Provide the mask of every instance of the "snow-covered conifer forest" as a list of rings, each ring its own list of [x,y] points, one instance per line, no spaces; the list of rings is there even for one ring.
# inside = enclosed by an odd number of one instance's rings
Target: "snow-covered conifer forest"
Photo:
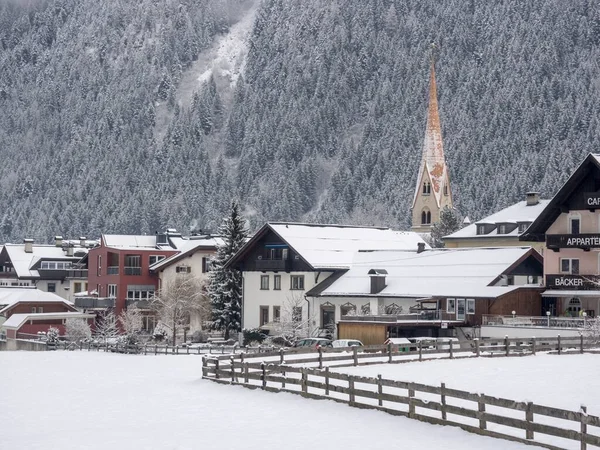
[[[399,228],[409,227],[409,214],[425,128],[431,42],[436,42],[436,66],[441,120],[455,206],[473,221],[523,198],[525,191],[536,190],[551,198],[587,152],[600,152],[600,7],[596,0],[445,0],[69,0],[3,0],[0,6],[0,243],[30,237],[42,243],[58,233],[68,237],[106,233],[151,233],[169,226],[185,232],[193,228],[216,231],[233,198],[238,198],[253,228],[267,220],[293,220],[388,225]]]

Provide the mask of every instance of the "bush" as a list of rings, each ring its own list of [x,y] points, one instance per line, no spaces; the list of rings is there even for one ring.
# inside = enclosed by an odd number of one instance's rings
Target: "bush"
[[[193,333],[191,337],[191,342],[194,343],[206,343],[208,340],[208,333],[198,330]]]
[[[248,343],[254,342],[261,343],[265,340],[267,336],[258,328],[253,328],[249,329],[243,329],[243,345],[246,346],[250,344]]]

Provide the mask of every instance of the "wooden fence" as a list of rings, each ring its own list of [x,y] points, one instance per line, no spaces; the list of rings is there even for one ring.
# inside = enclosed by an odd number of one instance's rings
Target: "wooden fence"
[[[287,392],[318,399],[329,399],[361,408],[374,409],[434,424],[455,426],[477,434],[505,439],[555,450],[565,448],[547,440],[558,438],[579,442],[579,449],[586,450],[588,445],[600,447],[600,417],[588,415],[584,405],[578,412],[448,388],[444,383],[438,386],[384,379],[380,376],[366,377],[331,372],[328,364],[359,365],[367,358],[379,358],[374,363],[381,363],[382,352],[360,352],[356,349],[342,354],[321,349],[313,355],[294,354],[298,358],[292,359],[290,353],[263,354],[259,357],[278,356],[271,361],[253,362],[253,355],[203,356],[203,378],[226,384],[235,384],[276,392]],[[541,348],[554,350],[558,353],[581,353],[589,345],[580,339],[539,340],[503,340],[502,345],[493,341],[475,343],[473,348],[467,351],[471,356],[510,355],[534,354]],[[440,353],[440,350],[419,348],[415,351],[407,353],[395,351],[388,346],[384,354],[389,362],[400,362],[393,359],[400,353],[417,355],[412,360],[422,360],[424,355]],[[461,351],[453,351],[451,345],[448,357],[461,357]],[[319,366],[311,368],[293,366],[311,363]]]

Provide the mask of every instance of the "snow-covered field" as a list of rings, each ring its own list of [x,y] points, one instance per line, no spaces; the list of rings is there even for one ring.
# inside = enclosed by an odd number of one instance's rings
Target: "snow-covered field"
[[[276,394],[217,384],[201,379],[201,359],[197,356],[146,356],[77,352],[0,352],[0,448],[113,450],[157,449],[251,449],[280,448],[293,449],[324,448],[336,450],[384,448],[461,450],[468,448],[507,450],[532,447],[470,434],[456,428],[436,426],[375,411],[360,410],[332,402],[306,399],[290,394]],[[440,361],[433,363],[416,363],[388,366],[404,374],[419,377],[435,369],[425,364],[462,364],[457,361]],[[557,377],[547,372],[543,380],[528,379],[532,384],[541,383],[550,388],[562,384],[573,385],[573,380]],[[578,357],[560,357],[567,364]],[[576,380],[581,380],[585,373],[580,373]],[[522,361],[535,358],[518,358]],[[454,371],[450,366],[443,370]]]

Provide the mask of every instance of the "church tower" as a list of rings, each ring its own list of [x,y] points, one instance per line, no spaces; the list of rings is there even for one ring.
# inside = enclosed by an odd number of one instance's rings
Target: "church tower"
[[[434,58],[432,54],[430,74],[429,104],[426,129],[422,155],[412,207],[412,226],[411,230],[420,233],[429,233],[433,224],[440,220],[440,211],[446,206],[452,207],[452,198],[448,170],[445,161],[438,108]]]

